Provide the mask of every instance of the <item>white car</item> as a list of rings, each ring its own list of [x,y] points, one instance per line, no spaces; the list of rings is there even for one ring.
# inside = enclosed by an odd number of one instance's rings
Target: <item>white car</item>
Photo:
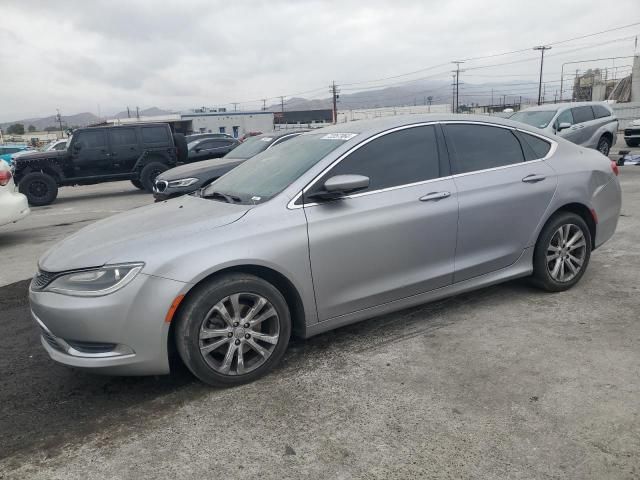
[[[11,170],[7,162],[0,160],[0,226],[15,222],[27,216],[30,212],[26,196],[16,191]]]

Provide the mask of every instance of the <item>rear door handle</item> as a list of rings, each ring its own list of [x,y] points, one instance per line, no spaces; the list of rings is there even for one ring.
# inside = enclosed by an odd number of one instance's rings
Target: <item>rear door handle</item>
[[[542,181],[546,179],[546,176],[542,175],[535,174],[531,174],[526,176],[522,179],[522,182],[529,183],[534,183]]]
[[[440,192],[432,192],[425,195],[419,198],[420,201],[431,201],[443,199],[448,197],[452,194],[451,193],[447,191],[444,191]]]

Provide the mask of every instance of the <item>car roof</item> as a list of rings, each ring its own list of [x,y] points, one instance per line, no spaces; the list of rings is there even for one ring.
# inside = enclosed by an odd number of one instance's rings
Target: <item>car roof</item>
[[[263,133],[259,135],[254,135],[253,138],[279,138],[287,135],[296,134],[300,134],[311,131],[307,129],[291,129],[289,130],[281,130],[270,132]]]
[[[540,131],[534,127],[531,127],[519,122],[495,116],[485,115],[455,114],[437,114],[412,114],[382,117],[371,119],[361,120],[338,124],[316,130],[309,131],[304,135],[335,133],[349,133],[358,135],[362,134],[373,133],[407,125],[431,122],[447,122],[451,121],[464,122],[479,122],[505,126],[533,132],[539,135]]]
[[[586,106],[601,105],[606,107],[610,109],[611,108],[607,103],[603,102],[569,102],[554,104],[547,104],[532,106],[520,111],[556,111],[560,109],[565,109],[574,108],[582,106]]]

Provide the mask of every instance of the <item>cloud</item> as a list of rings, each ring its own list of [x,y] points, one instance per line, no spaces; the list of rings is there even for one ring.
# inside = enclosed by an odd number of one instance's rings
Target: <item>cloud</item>
[[[500,0],[442,2],[418,0],[361,2],[354,0],[330,1],[290,0],[228,2],[192,1],[177,2],[116,0],[51,2],[42,0],[3,0],[0,34],[0,60],[3,66],[0,83],[0,121],[50,114],[58,107],[65,113],[96,110],[99,103],[103,113],[121,111],[126,105],[183,109],[198,105],[220,105],[315,90],[310,96],[324,97],[332,80],[342,84],[392,76],[461,58],[502,52],[581,35],[632,22],[627,15],[637,7],[635,0],[622,0],[603,17],[601,1],[583,0],[579,7],[555,1],[519,2]],[[619,42],[596,48],[598,41],[630,35],[640,30],[634,28],[576,42],[551,50],[544,71],[557,75],[563,62],[598,56],[632,55],[633,41]],[[468,67],[530,57],[534,60],[475,72],[496,75],[517,74],[536,78],[538,65],[535,52],[468,63]],[[436,74],[435,80],[450,80],[449,65],[422,74]],[[572,45],[583,45],[583,50],[562,54]],[[261,101],[242,104],[241,108],[257,108]],[[471,73],[463,80],[478,82]]]

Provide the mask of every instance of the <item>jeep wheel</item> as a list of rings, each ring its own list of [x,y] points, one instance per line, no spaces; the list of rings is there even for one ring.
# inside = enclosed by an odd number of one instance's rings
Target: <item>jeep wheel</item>
[[[137,188],[141,190],[144,190],[145,188],[142,183],[138,180],[131,180],[131,183]]]
[[[139,180],[145,190],[150,193],[152,192],[154,181],[156,177],[168,169],[167,165],[163,163],[157,162],[151,162],[144,166],[140,173]]]
[[[58,186],[56,181],[52,176],[39,172],[33,172],[26,175],[19,183],[19,191],[27,197],[30,205],[35,206],[42,206],[50,204],[56,199],[58,191]]]

